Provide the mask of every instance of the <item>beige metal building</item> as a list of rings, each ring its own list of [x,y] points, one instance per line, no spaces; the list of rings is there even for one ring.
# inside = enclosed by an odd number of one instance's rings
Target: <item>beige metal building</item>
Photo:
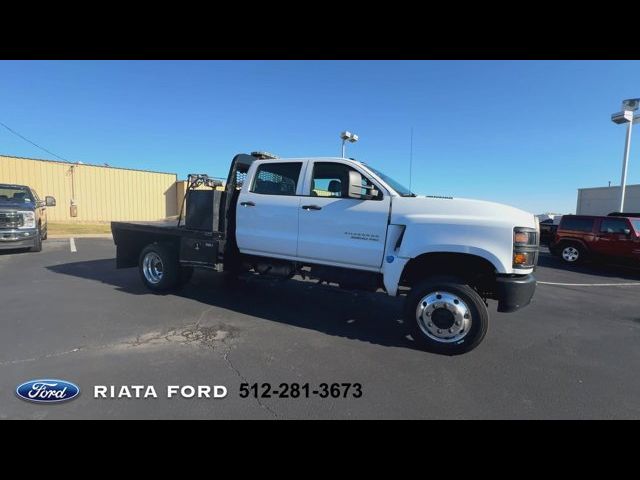
[[[48,209],[49,220],[63,222],[106,222],[114,220],[157,220],[178,214],[179,199],[177,195],[176,174],[93,165],[7,156],[0,155],[0,183],[24,184],[34,188],[41,198],[49,194],[56,198],[57,206]]]
[[[619,211],[620,197],[621,186],[612,186],[610,187],[582,188],[578,190],[576,213],[586,215],[606,215],[610,213]],[[624,212],[640,212],[640,184],[636,185],[627,185],[625,191]]]

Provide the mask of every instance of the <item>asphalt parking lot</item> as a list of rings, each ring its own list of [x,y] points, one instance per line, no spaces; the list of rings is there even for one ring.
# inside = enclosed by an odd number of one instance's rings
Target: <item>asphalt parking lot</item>
[[[624,286],[571,286],[540,284],[532,305],[514,314],[496,314],[494,301],[490,305],[492,320],[486,339],[475,351],[454,358],[416,351],[401,321],[400,301],[380,294],[350,293],[329,287],[315,288],[301,282],[270,283],[253,280],[230,289],[215,272],[197,272],[188,287],[178,294],[158,296],[144,290],[136,269],[115,270],[115,247],[110,239],[75,239],[76,252],[72,252],[68,240],[47,240],[41,253],[0,252],[0,418],[288,418],[425,418],[462,419],[592,418],[607,419],[640,418],[640,301],[640,271],[603,266],[566,267],[547,254],[542,254],[536,276],[541,282],[599,284],[631,284]],[[240,382],[305,383],[359,382],[364,394],[359,398],[325,398],[269,399],[239,398]],[[61,378],[78,384],[82,392],[78,398],[63,404],[31,404],[16,397],[15,388],[19,383],[36,378]],[[159,399],[93,399],[94,385],[155,385]],[[229,393],[224,399],[164,398],[166,385],[225,385]]]

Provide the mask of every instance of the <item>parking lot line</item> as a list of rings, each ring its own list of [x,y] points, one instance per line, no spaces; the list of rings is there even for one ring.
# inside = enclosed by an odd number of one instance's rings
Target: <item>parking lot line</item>
[[[561,283],[551,282],[537,281],[538,284],[548,285],[563,286],[575,286],[596,287],[619,286],[640,286],[640,282],[624,283],[595,283],[591,284],[583,283]]]
[[[72,236],[69,240],[70,246],[70,251],[73,252],[77,252],[77,250],[74,238]]]

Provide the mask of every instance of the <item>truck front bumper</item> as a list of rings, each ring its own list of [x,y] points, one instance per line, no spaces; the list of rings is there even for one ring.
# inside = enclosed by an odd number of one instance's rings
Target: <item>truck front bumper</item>
[[[533,297],[536,287],[536,278],[531,274],[526,275],[498,276],[496,279],[497,286],[498,312],[512,312],[528,305]]]
[[[0,250],[26,248],[30,248],[34,246],[37,232],[37,229],[13,229],[9,230],[0,230]]]

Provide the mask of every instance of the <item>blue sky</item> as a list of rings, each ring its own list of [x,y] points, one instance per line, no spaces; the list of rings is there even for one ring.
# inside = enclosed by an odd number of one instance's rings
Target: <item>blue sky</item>
[[[193,171],[224,177],[233,154],[265,149],[283,157],[339,155],[339,132],[345,128],[359,134],[361,141],[348,147],[348,155],[366,161],[407,185],[409,181],[410,128],[414,130],[412,187],[417,193],[478,198],[510,204],[537,213],[547,211],[574,212],[578,187],[619,185],[625,128],[611,123],[610,114],[618,110],[622,99],[640,96],[640,61],[141,61],[42,61],[0,61],[0,121],[67,160],[179,173],[180,178]],[[0,127],[0,154],[40,158],[53,158]],[[640,132],[632,145],[628,182],[640,184]]]

